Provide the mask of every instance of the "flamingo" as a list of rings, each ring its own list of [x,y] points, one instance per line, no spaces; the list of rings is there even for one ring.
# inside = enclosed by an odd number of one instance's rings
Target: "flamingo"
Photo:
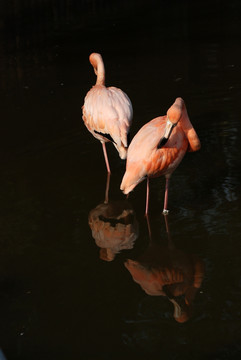
[[[136,240],[139,235],[139,225],[134,210],[129,202],[125,200],[115,201],[109,201],[110,173],[107,173],[107,177],[105,195],[105,200],[90,211],[88,221],[92,232],[92,236],[95,240],[96,245],[100,248],[100,259],[107,261],[112,261],[119,252],[124,249],[132,249]]]
[[[114,87],[105,87],[105,69],[103,60],[101,55],[97,53],[93,53],[89,56],[89,60],[94,69],[94,71],[97,76],[96,84],[90,89],[85,97],[82,109],[82,117],[85,125],[95,138],[97,138],[102,144],[103,150],[107,171],[109,173],[111,173],[105,143],[111,141],[118,151],[121,159],[126,159],[129,129],[131,125],[133,114],[133,110],[131,102],[128,96],[121,89]]]
[[[169,231],[168,216],[164,214],[167,236],[167,246],[160,241],[151,237],[150,225],[148,222],[149,238],[149,245],[143,252],[133,259],[126,259],[124,265],[131,275],[134,281],[139,284],[146,294],[153,296],[166,296],[173,305],[174,309],[173,315],[176,321],[180,323],[186,322],[192,314],[193,303],[196,295],[200,289],[204,278],[205,270],[204,263],[198,256],[188,253],[176,248]],[[147,221],[149,222],[148,216]]]
[[[111,201],[108,203],[101,203],[89,212],[88,222],[94,239],[96,244],[100,249],[99,255],[102,260],[109,261],[113,261],[117,254],[126,249],[132,249],[139,234],[139,225],[134,210],[129,202],[125,200],[118,201]]]
[[[120,187],[124,194],[129,194],[136,186],[140,182],[147,178],[146,204],[145,215],[148,215],[149,201],[149,178],[165,175],[166,181],[163,214],[168,214],[168,200],[169,180],[173,172],[179,164],[187,151],[195,151],[199,150],[201,146],[200,141],[189,119],[185,104],[183,99],[179,97],[175,101],[173,105],[169,108],[166,115],[155,118],[143,126],[133,138],[128,149],[126,168]]]

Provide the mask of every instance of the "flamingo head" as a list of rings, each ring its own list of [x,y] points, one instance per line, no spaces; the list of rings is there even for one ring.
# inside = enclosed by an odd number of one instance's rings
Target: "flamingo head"
[[[184,323],[188,321],[190,318],[192,314],[192,307],[189,307],[185,304],[181,307],[176,300],[172,299],[170,299],[174,306],[174,311],[173,316],[176,321],[180,323]]]
[[[89,60],[94,69],[95,74],[97,75],[98,73],[98,65],[101,61],[102,63],[102,58],[100,54],[98,53],[91,53],[89,57]]]
[[[180,119],[181,119],[184,106],[185,106],[183,99],[179,97],[180,98],[177,98],[172,106],[168,109],[167,114],[167,118],[171,123],[174,126],[176,126]]]
[[[94,69],[94,71],[97,77],[96,85],[104,85],[105,83],[105,70],[103,61],[102,56],[98,53],[93,53],[89,55],[89,60]]]
[[[173,129],[178,123],[182,116],[182,110],[184,105],[184,101],[181,98],[177,98],[174,104],[168,109],[166,119],[167,119],[166,126],[164,132],[164,134],[159,143],[158,148],[158,149],[164,146],[168,140],[171,134]]]

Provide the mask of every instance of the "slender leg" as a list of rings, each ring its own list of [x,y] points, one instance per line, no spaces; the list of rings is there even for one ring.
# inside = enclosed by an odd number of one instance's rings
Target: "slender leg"
[[[105,193],[105,199],[104,203],[107,204],[108,204],[109,200],[109,191],[110,179],[110,175],[111,175],[109,171],[107,174],[106,188]]]
[[[152,241],[151,227],[150,224],[149,216],[147,213],[146,216],[147,224],[149,236],[150,241]]]
[[[108,174],[109,173],[111,173],[109,163],[106,149],[105,142],[102,142],[103,151],[106,164]]]
[[[168,235],[170,234],[168,221],[168,217],[165,215],[164,217],[165,221],[166,231]]]
[[[168,214],[169,210],[167,209],[168,203],[168,196],[169,182],[169,178],[166,178],[165,193],[164,203],[163,214]]]
[[[164,214],[164,216],[165,222],[167,235],[168,239],[168,246],[169,250],[171,250],[175,249],[175,247],[171,237],[169,226],[168,220],[168,216],[167,215],[169,214]]]
[[[146,203],[145,216],[149,215],[148,214],[149,204],[149,179],[147,176],[147,181],[146,196]]]

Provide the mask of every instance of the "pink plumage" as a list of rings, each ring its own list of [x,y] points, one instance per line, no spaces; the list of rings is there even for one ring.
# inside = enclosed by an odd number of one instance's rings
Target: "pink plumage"
[[[189,119],[184,101],[180,98],[177,98],[173,105],[167,110],[167,115],[155,118],[143,126],[134,137],[129,147],[128,151],[126,169],[120,188],[126,195],[135,188],[135,186],[146,178],[148,179],[147,184],[146,215],[148,213],[149,191],[149,178],[164,175],[166,178],[166,188],[163,213],[167,213],[168,193],[168,182],[171,175],[181,161],[187,151],[195,151],[199,150],[201,145],[198,137]]]
[[[129,98],[121,89],[114,87],[105,87],[105,70],[103,61],[101,55],[93,52],[90,56],[90,62],[92,65],[97,76],[96,84],[92,88],[87,94],[85,98],[82,110],[83,114],[83,120],[87,128],[92,134],[96,138],[101,141],[105,158],[108,173],[110,170],[109,164],[105,146],[105,142],[111,141],[119,153],[120,159],[126,159],[128,143],[127,138],[132,121],[133,113],[132,105]]]

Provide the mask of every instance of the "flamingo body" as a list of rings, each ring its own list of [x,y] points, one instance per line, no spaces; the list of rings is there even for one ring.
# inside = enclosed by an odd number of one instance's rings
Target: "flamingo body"
[[[93,237],[97,246],[101,248],[100,256],[103,260],[112,261],[119,252],[125,249],[132,249],[139,233],[139,228],[135,213],[130,204],[126,201],[116,201],[112,202],[99,204],[96,208],[90,211],[89,216],[89,225],[91,229]]]
[[[158,244],[159,245],[151,245],[142,256],[135,260],[127,259],[124,264],[127,269],[130,273],[134,281],[144,290],[147,295],[156,296],[167,296],[174,306],[174,317],[177,322],[186,322],[190,317],[192,308],[192,304],[197,293],[201,286],[204,276],[204,265],[201,259],[191,254],[187,254],[178,249],[173,249],[171,250]],[[185,303],[181,305],[179,302],[182,295],[185,299]]]
[[[83,119],[86,126],[93,136],[102,142],[107,142],[112,141],[114,145],[117,149],[121,158],[125,160],[128,145],[127,140],[127,136],[130,126],[130,120],[132,117],[132,108],[130,105],[130,101],[126,94],[120,89],[113,87],[106,88],[105,86],[100,85],[96,85],[86,94],[83,112]]]
[[[184,102],[181,98],[177,98],[174,104],[168,110],[167,115],[155,118],[143,126],[134,137],[128,149],[128,154],[127,158],[126,171],[123,177],[122,182],[120,187],[124,194],[127,194],[133,190],[137,184],[147,178],[157,177],[163,175],[165,176],[167,181],[166,190],[167,194],[165,198],[164,209],[166,211],[168,191],[168,180],[173,172],[180,163],[187,151],[197,151],[200,147],[200,142],[196,133],[189,119]],[[147,202],[146,213],[148,212],[148,204]],[[167,126],[172,127],[167,130]],[[163,143],[161,139],[166,139]],[[168,138],[165,137],[168,132]],[[165,144],[160,146],[161,143]]]
[[[126,259],[124,264],[130,273],[134,281],[139,284],[146,294],[153,296],[166,296],[174,306],[174,317],[176,321],[181,322],[187,321],[192,313],[192,304],[196,295],[202,284],[205,270],[203,261],[193,254],[188,254],[177,248],[172,240],[169,229],[168,218],[166,215],[165,220],[167,235],[167,243],[164,247],[161,242],[156,239],[153,241],[151,233],[151,229],[148,217],[147,221],[149,233],[149,245],[143,252],[133,259]],[[185,303],[180,299],[184,297]]]
[[[134,189],[135,186],[147,177],[157,177],[163,175],[170,176],[181,161],[187,150],[188,146],[188,142],[183,132],[178,130],[177,128],[174,129],[172,135],[165,147],[158,149],[158,145],[163,134],[166,122],[166,116],[161,117],[157,117],[142,127],[133,139],[129,147],[128,152],[126,171],[122,181],[121,188],[125,194],[127,194]]]
[[[111,141],[118,151],[121,159],[125,159],[126,158],[128,143],[128,135],[132,120],[133,114],[132,104],[129,98],[121,89],[114,87],[105,87],[105,73],[104,64],[101,55],[96,53],[90,54],[90,61],[94,69],[97,76],[96,84],[90,89],[85,98],[83,108],[82,106],[83,119],[84,123],[93,136],[99,140],[104,144]]]

